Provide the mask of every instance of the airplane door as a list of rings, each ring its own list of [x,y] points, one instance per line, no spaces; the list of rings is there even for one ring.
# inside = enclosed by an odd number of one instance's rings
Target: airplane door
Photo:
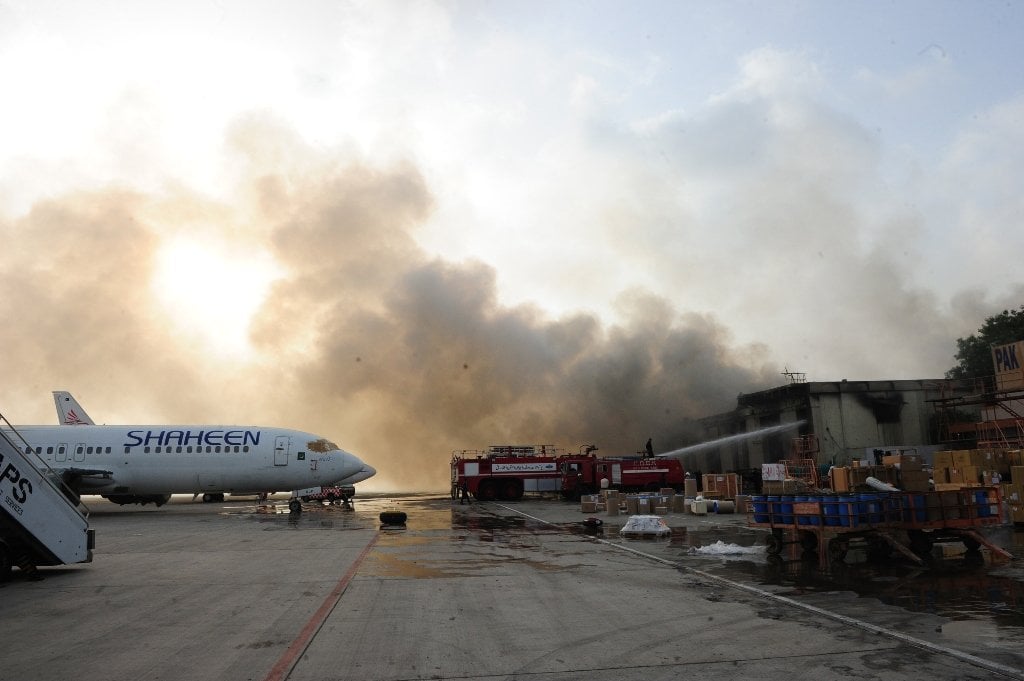
[[[278,436],[275,438],[274,459],[274,466],[284,466],[288,464],[290,442],[290,438],[287,436]]]

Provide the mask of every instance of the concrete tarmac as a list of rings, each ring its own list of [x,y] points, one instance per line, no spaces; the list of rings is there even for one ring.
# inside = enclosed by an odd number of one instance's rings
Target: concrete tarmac
[[[88,500],[98,543],[92,564],[42,569],[43,581],[29,581],[16,570],[12,581],[0,586],[0,679],[13,681],[182,679],[240,681],[390,681],[431,679],[653,681],[691,677],[706,679],[1024,679],[1024,653],[1019,626],[998,635],[963,640],[949,634],[952,622],[936,615],[913,613],[841,592],[809,594],[722,577],[683,557],[674,539],[625,540],[617,532],[627,517],[598,515],[605,523],[599,534],[585,532],[578,504],[552,500],[460,504],[443,496],[357,498],[353,509],[308,503],[301,514],[289,514],[284,498],[260,506],[253,499],[203,505],[178,498],[162,508],[118,507],[101,500]],[[735,536],[747,524],[741,515],[696,516],[666,515],[676,534]],[[378,514],[386,510],[403,510],[409,518],[404,528],[381,527]]]

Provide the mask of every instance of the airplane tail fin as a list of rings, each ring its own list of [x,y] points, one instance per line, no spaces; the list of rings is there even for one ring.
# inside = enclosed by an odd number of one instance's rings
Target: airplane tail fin
[[[62,425],[95,425],[93,421],[77,401],[69,392],[63,391],[53,391],[53,395],[56,407],[59,423]]]

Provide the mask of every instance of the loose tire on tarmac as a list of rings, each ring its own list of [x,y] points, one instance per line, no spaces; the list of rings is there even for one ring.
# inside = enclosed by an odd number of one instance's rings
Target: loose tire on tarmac
[[[384,511],[379,514],[380,522],[384,525],[405,525],[407,520],[407,513],[400,511]]]

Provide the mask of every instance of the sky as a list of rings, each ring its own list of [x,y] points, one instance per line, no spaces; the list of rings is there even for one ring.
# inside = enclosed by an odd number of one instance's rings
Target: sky
[[[3,414],[14,423],[53,423],[51,390],[70,389],[98,423],[263,423],[322,433],[378,468],[371,489],[444,489],[452,451],[506,444],[598,445],[604,454],[633,454],[650,436],[663,453],[698,441],[695,419],[731,410],[737,395],[786,383],[785,370],[814,381],[941,378],[955,363],[956,339],[974,333],[988,316],[1024,305],[1019,255],[1024,247],[1024,2],[875,1],[469,2],[82,2],[0,0],[0,291]]]

